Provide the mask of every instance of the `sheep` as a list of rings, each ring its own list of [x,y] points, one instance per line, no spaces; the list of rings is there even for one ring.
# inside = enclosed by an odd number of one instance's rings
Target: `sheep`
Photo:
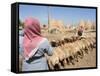
[[[82,39],[82,41],[85,45],[85,46],[84,50],[86,54],[88,54],[89,46],[90,44],[88,40],[86,39]]]
[[[77,57],[83,58],[83,52],[81,50],[82,46],[81,48],[80,41],[76,41],[73,46],[74,46],[75,50],[74,48],[74,55],[77,60],[76,60],[78,63],[78,58]]]
[[[74,66],[74,62],[73,61],[74,59],[74,55],[73,50],[75,49],[71,46],[73,46],[72,43],[67,43],[69,44],[65,44],[63,48],[66,50],[64,50],[66,54],[66,59],[69,65],[71,62]]]
[[[77,42],[80,49],[80,52],[83,57],[84,55],[84,53],[85,45],[81,39],[79,42]],[[82,58],[82,57],[81,56],[81,58]]]
[[[70,38],[64,38],[64,42],[68,43],[69,41],[70,43]]]
[[[94,48],[94,47],[96,40],[95,42],[95,38],[90,38],[91,42],[90,43],[90,47],[93,48]]]
[[[80,50],[76,43],[77,42],[73,43],[72,42],[72,46],[73,50],[72,48],[74,59],[74,60],[78,62],[77,56],[76,53]]]
[[[65,54],[62,50],[60,46],[56,48],[59,59],[61,61],[65,58]]]
[[[92,43],[91,38],[88,38],[86,39],[88,43],[88,51],[91,51],[92,50],[91,45]]]
[[[53,70],[55,65],[59,63],[59,59],[56,51],[54,48],[53,55],[48,57],[48,62],[50,69],[52,69]]]
[[[76,36],[75,36],[70,37],[74,40],[72,41],[75,41],[79,38]]]
[[[92,51],[92,49],[94,45],[95,39],[91,38],[86,39],[90,42],[89,50]]]
[[[65,58],[65,53],[59,48],[61,47],[56,47],[54,50],[53,56],[51,56],[48,60],[48,64],[50,65],[50,69],[57,69],[53,67],[55,67],[55,65],[59,67],[57,68],[63,69],[63,68],[60,62],[61,61]],[[55,58],[56,58],[56,59],[55,60]]]
[[[69,52],[69,48],[68,50],[69,46],[67,49],[65,46],[66,45],[63,45],[60,47],[63,52],[64,52],[65,56],[62,62],[64,67],[65,66],[67,65],[65,64],[69,64],[69,61],[66,59],[70,56]],[[66,60],[67,60],[67,61],[66,62]]]
[[[58,57],[60,62],[60,64],[58,64],[60,69],[64,69],[63,68],[62,60],[63,61],[65,57],[65,54],[62,50],[60,46],[56,48]]]

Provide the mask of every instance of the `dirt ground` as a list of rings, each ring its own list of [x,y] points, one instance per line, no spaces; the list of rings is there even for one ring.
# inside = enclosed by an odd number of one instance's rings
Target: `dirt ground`
[[[71,68],[81,68],[92,67],[96,67],[96,49],[95,48],[87,54],[84,54],[84,55],[83,59],[79,59],[79,62],[76,62],[75,65],[68,65],[67,64],[66,69]]]

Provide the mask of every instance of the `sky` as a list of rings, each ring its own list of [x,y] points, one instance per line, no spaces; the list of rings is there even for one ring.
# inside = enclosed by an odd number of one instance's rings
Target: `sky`
[[[49,14],[51,19],[62,20],[64,23],[64,25],[69,24],[77,24],[80,20],[84,20],[87,21],[87,20],[95,22],[96,20],[96,9],[83,8],[69,7],[63,7],[51,6],[50,5],[48,9],[48,6],[44,6],[30,5],[19,5],[19,19],[23,22],[26,18],[31,17],[33,17],[39,20],[41,24],[46,24],[47,26],[48,22],[48,10],[49,10]]]

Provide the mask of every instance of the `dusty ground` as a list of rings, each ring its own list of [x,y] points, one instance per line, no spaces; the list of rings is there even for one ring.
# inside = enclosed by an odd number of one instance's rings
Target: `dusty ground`
[[[79,68],[92,67],[96,67],[96,49],[94,47],[93,51],[89,52],[89,54],[85,54],[83,58],[84,59],[79,59],[79,62],[76,62],[75,65],[68,65],[67,64],[66,69],[71,68]]]

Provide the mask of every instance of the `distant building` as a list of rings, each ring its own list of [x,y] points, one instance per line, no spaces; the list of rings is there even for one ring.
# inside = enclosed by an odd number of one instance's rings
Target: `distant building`
[[[59,20],[53,20],[53,19],[49,21],[50,25],[49,23],[49,29],[52,30],[56,31],[56,34],[59,30],[59,32],[63,32],[65,28],[64,25],[63,21]]]
[[[90,20],[86,21],[81,20],[79,23],[78,28],[80,27],[80,26],[84,28],[84,30],[88,30],[92,29],[93,25],[93,22],[89,21]]]
[[[96,30],[96,23],[94,21],[92,24],[92,29],[95,30]]]

